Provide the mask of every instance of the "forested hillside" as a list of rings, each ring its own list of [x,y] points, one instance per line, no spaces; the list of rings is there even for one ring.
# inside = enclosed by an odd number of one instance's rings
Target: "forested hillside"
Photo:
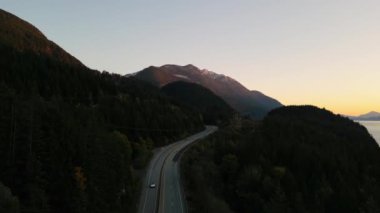
[[[236,126],[230,126],[208,139],[199,143],[187,151],[182,161],[182,175],[185,179],[185,189],[191,212],[262,212],[315,213],[320,212],[371,213],[380,212],[380,148],[364,127],[346,118],[335,115],[328,111],[309,106],[285,107],[271,111],[261,124],[247,120]]]
[[[178,104],[183,104],[187,107],[193,109],[194,111],[201,112],[203,120],[205,124],[211,124],[216,125],[227,124],[232,118],[234,114],[237,114],[225,101],[206,88],[198,84],[180,81],[177,81],[172,83],[168,84],[161,88],[161,91],[178,102]]]
[[[158,89],[139,81],[108,73],[89,69],[58,46],[48,40],[32,25],[0,9],[0,179],[0,194],[1,212],[133,212],[137,204],[139,188],[136,169],[142,169],[150,156],[150,151],[153,147],[166,144],[185,135],[203,128],[200,114],[177,104],[162,95]]]

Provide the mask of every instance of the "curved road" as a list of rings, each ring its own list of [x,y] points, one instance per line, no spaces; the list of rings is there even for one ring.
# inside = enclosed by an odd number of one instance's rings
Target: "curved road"
[[[185,149],[188,145],[196,141],[209,135],[217,130],[217,127],[213,126],[206,126],[205,130],[189,137],[156,150],[152,159],[149,164],[143,184],[143,187],[139,207],[139,213],[153,213],[157,212],[162,213],[178,213],[185,212],[185,201],[184,201],[181,189],[179,173],[179,156],[181,155],[181,151]],[[156,184],[156,188],[150,188],[149,184]]]

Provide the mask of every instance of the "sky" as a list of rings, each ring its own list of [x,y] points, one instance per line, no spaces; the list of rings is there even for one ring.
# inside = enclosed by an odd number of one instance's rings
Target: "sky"
[[[310,104],[326,108],[336,113],[354,115],[380,110],[380,0],[374,0],[142,0],[112,0],[108,1],[92,0],[32,0],[0,0],[0,8],[8,11],[31,23],[38,28],[48,37],[91,68],[122,74],[135,72],[151,65],[158,66],[166,64],[193,65],[232,77],[250,89],[261,91],[287,105]]]

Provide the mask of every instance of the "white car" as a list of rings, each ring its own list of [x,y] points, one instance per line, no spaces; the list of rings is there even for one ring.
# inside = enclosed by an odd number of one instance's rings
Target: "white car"
[[[151,183],[149,186],[149,188],[155,188],[156,186],[156,184],[155,183]]]

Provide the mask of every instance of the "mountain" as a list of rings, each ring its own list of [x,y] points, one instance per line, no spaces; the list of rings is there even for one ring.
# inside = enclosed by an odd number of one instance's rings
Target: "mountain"
[[[244,115],[249,115],[255,118],[262,118],[266,113],[275,108],[282,106],[282,104],[275,100],[266,96],[259,92],[255,91],[250,91],[237,81],[227,76],[203,69],[200,69],[193,65],[180,66],[178,65],[165,65],[160,67],[151,66],[139,72],[129,75],[141,80],[149,82],[157,87],[161,87],[169,83],[176,81],[185,81],[199,84],[213,92],[224,100],[234,109]]]
[[[161,91],[176,100],[200,112],[203,117],[203,121],[207,124],[217,124],[226,123],[233,117],[234,111],[225,101],[208,89],[198,84],[181,81],[177,81],[172,83],[167,84],[161,88]]]
[[[0,9],[0,37],[1,45],[11,47],[20,52],[32,52],[38,55],[44,55],[49,56],[59,61],[80,66],[84,65],[78,60],[65,51],[55,43],[49,40],[35,27],[29,23],[17,17],[12,14]]]
[[[354,120],[361,120],[376,121],[380,121],[380,114],[379,112],[371,111],[371,112],[357,116],[350,116],[348,117]]]
[[[5,208],[19,209],[23,212],[75,212],[79,213],[96,212],[135,212],[140,187],[139,172],[146,164],[154,147],[161,146],[203,128],[200,113],[177,103],[161,93],[159,89],[143,81],[105,72],[90,69],[57,45],[48,39],[34,26],[7,12],[0,9],[0,212]]]

